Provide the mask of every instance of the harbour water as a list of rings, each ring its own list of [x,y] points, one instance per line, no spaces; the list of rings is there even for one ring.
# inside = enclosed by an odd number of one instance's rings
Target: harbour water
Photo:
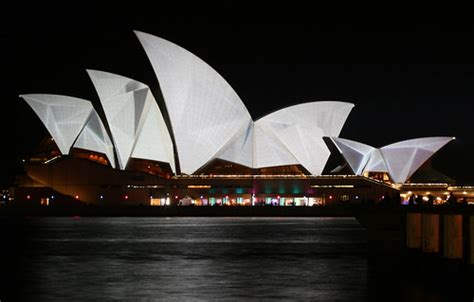
[[[27,301],[100,301],[114,300],[135,301],[240,301],[244,300],[349,301],[444,301],[442,292],[405,281],[404,276],[398,276],[389,268],[374,268],[367,256],[367,231],[353,218],[309,218],[169,217],[126,218],[120,217],[45,217],[25,219],[21,233],[22,243],[16,264],[9,264],[17,272],[13,278],[18,286],[14,296]]]

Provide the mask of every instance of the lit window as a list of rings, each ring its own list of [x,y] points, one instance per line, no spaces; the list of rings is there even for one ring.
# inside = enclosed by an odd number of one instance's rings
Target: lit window
[[[349,201],[350,197],[349,199],[349,195],[340,195],[339,198],[341,201]]]
[[[49,206],[49,198],[41,198],[40,203],[41,205],[45,206]]]
[[[157,198],[150,198],[150,206],[159,206],[164,205],[164,201],[163,199],[163,203],[162,205],[162,200]]]

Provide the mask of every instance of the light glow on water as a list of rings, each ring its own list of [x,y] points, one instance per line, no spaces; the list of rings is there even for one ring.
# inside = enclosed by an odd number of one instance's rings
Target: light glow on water
[[[160,299],[181,301],[186,300],[221,300],[270,299],[323,300],[332,296],[336,289],[342,297],[366,297],[367,264],[364,254],[366,247],[366,231],[352,218],[244,218],[234,217],[210,218],[206,217],[194,218],[175,217],[151,218],[93,218],[83,217],[77,220],[65,218],[42,218],[31,222],[38,234],[31,241],[37,247],[28,259],[26,297],[54,300],[67,297],[82,300],[99,300],[105,298],[123,300],[151,300]]]

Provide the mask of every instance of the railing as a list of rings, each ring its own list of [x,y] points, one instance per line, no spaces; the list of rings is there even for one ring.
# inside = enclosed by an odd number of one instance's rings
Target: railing
[[[177,179],[184,178],[243,178],[323,178],[328,178],[332,179],[339,178],[356,178],[371,179],[363,176],[353,175],[305,175],[283,174],[274,174],[260,175],[238,174],[221,174],[223,175],[215,174],[201,174],[199,175],[177,175],[173,177]],[[377,180],[379,182],[383,182],[381,181]]]

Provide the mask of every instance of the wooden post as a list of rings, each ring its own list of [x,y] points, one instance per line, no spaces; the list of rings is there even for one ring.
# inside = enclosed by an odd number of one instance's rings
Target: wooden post
[[[440,244],[439,243],[439,214],[422,214],[422,251],[426,253],[439,253]]]
[[[450,259],[462,259],[463,255],[463,244],[462,215],[454,215],[444,215],[444,250],[443,255]]]
[[[407,213],[406,237],[406,244],[407,248],[413,248],[420,249],[422,246],[422,214],[420,213]]]

